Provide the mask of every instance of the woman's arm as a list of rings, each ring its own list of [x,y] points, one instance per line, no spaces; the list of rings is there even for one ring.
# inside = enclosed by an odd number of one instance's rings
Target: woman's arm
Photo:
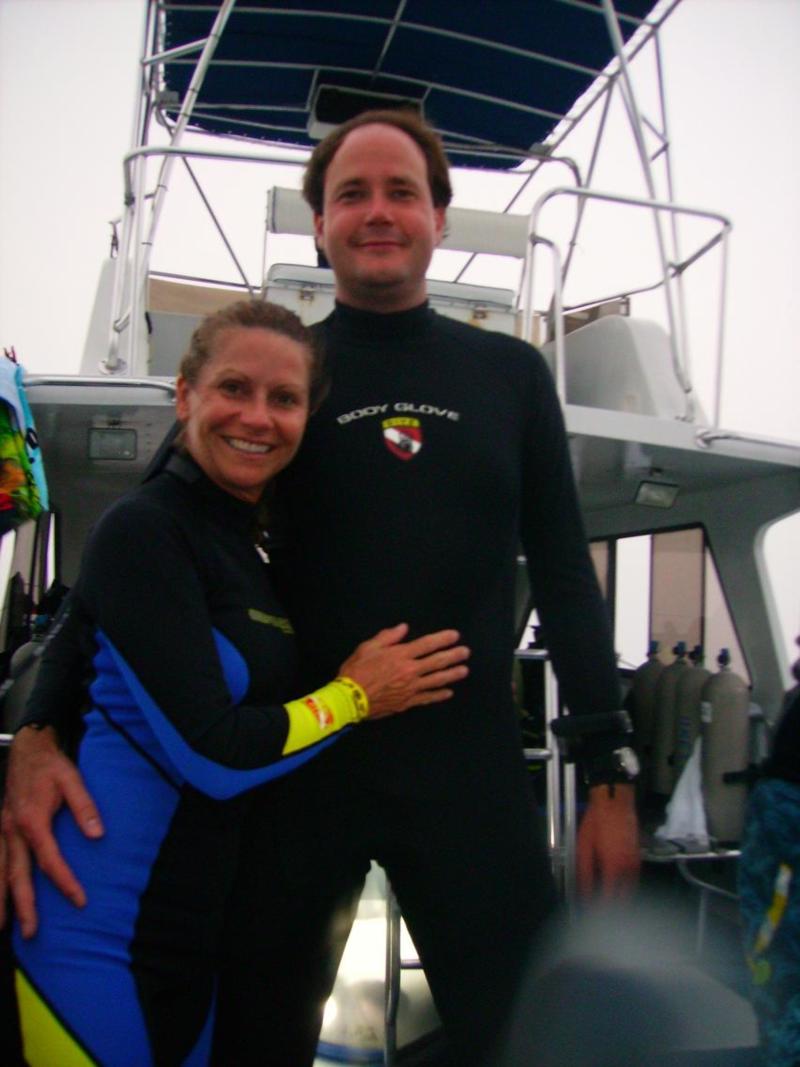
[[[252,546],[242,540],[223,543],[226,533],[213,527],[213,542],[199,522],[138,494],[115,506],[99,523],[88,547],[77,592],[97,627],[95,670],[107,678],[94,686],[94,702],[100,704],[106,680],[121,679],[178,773],[196,788],[218,798],[232,796],[294,769],[365,717],[397,712],[412,705],[447,699],[450,685],[465,675],[466,648],[455,645],[458,635],[451,631],[403,644],[404,629],[394,628],[365,643],[343,667],[351,682],[334,681],[317,692],[286,702],[255,701],[250,692],[249,671],[257,669],[252,646],[248,656],[215,627],[209,605],[209,587],[218,593],[229,568],[231,590],[247,590],[246,594],[232,593],[229,611],[241,619],[265,614],[258,601],[266,576]],[[290,637],[280,638],[281,626],[263,626],[265,655],[289,655],[293,648]],[[238,693],[230,678],[240,678]]]

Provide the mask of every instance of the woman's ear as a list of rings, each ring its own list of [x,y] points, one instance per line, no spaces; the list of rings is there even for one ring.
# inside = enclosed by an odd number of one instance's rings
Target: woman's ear
[[[189,396],[191,388],[190,384],[183,376],[179,376],[176,381],[176,396],[175,405],[176,417],[179,422],[185,423],[189,416]]]

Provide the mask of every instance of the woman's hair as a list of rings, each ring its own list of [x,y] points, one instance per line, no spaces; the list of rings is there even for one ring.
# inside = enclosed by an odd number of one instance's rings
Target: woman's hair
[[[321,346],[312,332],[306,327],[295,313],[279,305],[261,300],[242,300],[226,306],[219,310],[206,316],[192,334],[187,351],[181,361],[178,372],[190,385],[196,383],[202,368],[214,354],[214,349],[219,335],[228,329],[243,328],[256,328],[269,330],[295,341],[307,348],[310,355],[310,410],[314,410],[323,398],[325,390],[324,362]]]
[[[302,190],[304,198],[316,214],[323,214],[324,185],[327,169],[346,136],[353,130],[365,125],[378,124],[391,126],[404,132],[418,145],[426,159],[429,186],[434,207],[444,208],[448,206],[452,197],[448,162],[439,136],[415,111],[409,109],[375,110],[363,112],[338,126],[316,146],[306,166]]]

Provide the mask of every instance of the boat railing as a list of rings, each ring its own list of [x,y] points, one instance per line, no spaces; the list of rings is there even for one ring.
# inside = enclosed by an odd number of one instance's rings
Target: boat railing
[[[260,153],[233,150],[151,145],[137,148],[126,155],[123,162],[125,209],[113,285],[108,343],[101,364],[103,370],[112,375],[140,372],[145,362],[145,293],[155,232],[152,226],[143,235],[142,215],[145,201],[156,194],[145,194],[141,165],[151,158],[215,161],[301,167],[305,165],[305,154],[299,159],[296,151],[279,148]],[[441,243],[441,248],[514,257],[522,261],[525,255],[527,225],[526,216],[453,207],[448,213],[448,229]],[[313,236],[313,217],[298,189],[275,187],[268,190],[266,232]],[[252,296],[264,294],[265,276],[256,284],[249,279],[206,197],[199,190],[205,207],[229,254],[240,280],[234,284]],[[127,360],[122,357],[122,337],[127,332]]]
[[[550,252],[552,268],[552,298],[550,314],[554,335],[553,371],[560,399],[566,403],[566,360],[564,287],[565,269],[558,242],[547,237],[541,231],[541,218],[544,208],[556,197],[574,197],[583,206],[590,201],[648,210],[658,219],[665,213],[675,218],[698,219],[715,224],[712,236],[675,262],[668,260],[662,242],[658,242],[661,273],[652,283],[606,294],[592,302],[599,304],[619,300],[627,301],[633,296],[662,289],[665,297],[672,371],[685,397],[684,419],[693,421],[695,414],[685,323],[679,320],[679,308],[671,295],[673,285],[680,282],[685,272],[718,245],[721,251],[716,349],[713,366],[713,400],[712,427],[719,426],[722,383],[727,266],[727,245],[732,223],[725,215],[707,209],[579,187],[559,186],[546,191],[538,198],[529,217],[529,248],[524,285],[525,336],[532,336],[535,297],[537,248],[547,248]]]
[[[110,383],[108,377],[73,375],[35,375],[26,375],[25,382],[26,389],[33,387],[79,388],[83,391],[94,386],[107,389]],[[171,400],[174,399],[176,391],[174,381],[150,377],[140,378],[122,377],[113,380],[113,386],[131,390],[152,390],[163,393]]]
[[[685,332],[669,294],[672,284],[679,284],[686,270],[718,245],[723,249],[719,298],[719,324],[714,365],[714,404],[711,428],[718,428],[722,378],[727,238],[732,223],[723,215],[700,208],[571,186],[556,186],[539,197],[530,216],[455,208],[448,211],[448,231],[441,245],[445,248],[527,258],[521,302],[525,319],[524,336],[533,340],[534,288],[537,249],[549,247],[553,268],[553,297],[549,316],[555,336],[553,370],[560,398],[567,403],[564,310],[563,286],[570,259],[562,261],[557,244],[541,233],[541,215],[547,204],[557,197],[577,197],[581,209],[591,200],[680,217],[714,222],[715,232],[688,255],[668,262],[661,243],[661,274],[652,283],[606,295],[594,302],[620,300],[629,303],[631,296],[663,289],[667,300],[668,338],[673,377],[679,386],[683,409],[680,417],[693,422],[696,416]],[[140,373],[148,363],[145,335],[145,299],[152,240],[141,241],[142,211],[146,197],[135,190],[142,188],[140,166],[149,158],[191,159],[289,166],[304,166],[305,157],[277,147],[262,153],[227,149],[195,148],[171,145],[138,147],[124,159],[125,214],[122,240],[114,278],[109,341],[101,369],[114,376]],[[269,190],[264,255],[266,263],[266,243],[269,233],[313,234],[312,216],[298,189],[276,187]],[[203,200],[242,280],[236,286],[253,295],[264,295],[265,276],[254,282],[248,278],[209,203]],[[121,357],[121,338],[127,330],[129,360]]]
[[[123,161],[124,201],[125,207],[117,267],[114,278],[110,332],[107,354],[102,364],[104,370],[110,374],[120,373],[123,362],[120,355],[121,334],[130,327],[129,350],[132,354],[131,365],[135,367],[142,344],[144,291],[158,218],[154,213],[146,238],[142,234],[143,182],[141,167],[149,158],[161,158],[163,162],[196,159],[269,165],[303,165],[301,160],[291,158],[291,152],[278,149],[258,154],[227,149],[190,148],[180,145],[155,146],[137,147],[126,155]],[[256,294],[207,198],[203,197],[206,208],[231,257],[244,286],[252,296]]]

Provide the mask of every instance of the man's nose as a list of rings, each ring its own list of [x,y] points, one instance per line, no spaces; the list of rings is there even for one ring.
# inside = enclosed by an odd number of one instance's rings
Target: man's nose
[[[385,194],[380,192],[375,192],[370,198],[368,204],[367,221],[371,223],[389,221],[392,216],[391,200]]]

